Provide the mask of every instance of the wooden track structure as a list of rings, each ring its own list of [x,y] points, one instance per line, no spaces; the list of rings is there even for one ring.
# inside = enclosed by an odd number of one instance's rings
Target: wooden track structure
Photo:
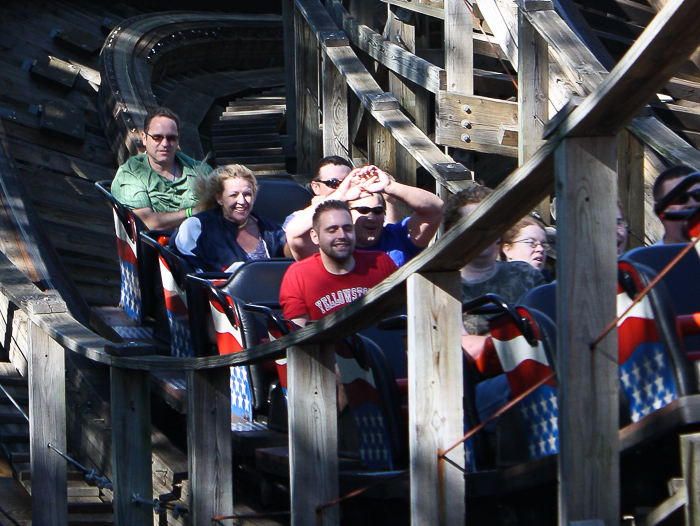
[[[450,146],[449,127],[474,128],[467,141],[458,133],[460,144],[513,156],[512,136],[517,133],[520,164],[475,212],[362,299],[311,326],[279,340],[231,355],[188,359],[155,356],[151,347],[110,343],[81,324],[69,293],[37,285],[4,256],[0,261],[1,324],[12,347],[26,357],[29,386],[32,480],[46,498],[33,512],[37,524],[65,524],[65,465],[45,446],[67,447],[65,359],[79,356],[111,371],[111,450],[116,524],[153,524],[152,509],[133,505],[132,495],[153,495],[149,371],[178,370],[187,372],[190,524],[208,524],[213,516],[233,513],[228,367],[287,356],[289,372],[290,449],[292,524],[339,524],[338,507],[316,508],[338,497],[335,388],[333,340],[371,325],[380,314],[408,305],[412,524],[465,524],[464,490],[463,455],[451,452],[449,465],[437,455],[462,437],[459,269],[556,189],[558,234],[558,346],[569,351],[559,355],[560,476],[560,523],[599,520],[609,524],[619,522],[619,454],[616,362],[605,358],[618,352],[613,332],[592,352],[588,345],[615,315],[615,244],[613,238],[617,189],[618,143],[615,137],[626,129],[671,162],[683,162],[699,168],[696,151],[652,116],[635,117],[700,44],[700,4],[686,0],[669,0],[608,73],[574,34],[548,43],[552,26],[566,32],[566,25],[548,2],[523,1],[515,21],[499,35],[499,22],[483,3],[478,4],[505,57],[518,66],[521,98],[517,129],[500,119],[514,111],[511,104],[474,95],[478,72],[448,53],[444,70],[384,41],[333,1],[285,0],[285,39],[294,41],[296,78],[287,83],[296,116],[298,160],[301,171],[322,154],[346,152],[396,171],[420,165],[434,178],[440,190],[455,191],[467,184],[470,171],[447,155],[420,129],[420,115],[409,118],[399,107],[412,97],[385,93],[355,53],[362,49],[398,77],[437,95],[440,144]],[[148,64],[149,46],[142,46],[136,66],[106,55],[104,72],[118,83],[106,82],[100,111],[115,118],[110,142],[117,155],[126,155],[145,110],[154,102],[147,90],[157,66]],[[428,16],[460,23],[446,25],[446,40],[453,51],[484,44],[463,36],[471,23],[463,3],[450,1],[414,7]],[[563,107],[546,127],[531,116],[548,114],[540,104],[567,98],[550,94],[548,46],[560,72],[573,79],[582,101]],[[143,18],[136,23],[153,43],[171,31]],[[138,33],[114,30],[113,48],[127,50]],[[140,89],[119,100],[129,75],[141,76]],[[473,116],[470,127],[440,110],[451,107]],[[494,4],[495,12],[506,21],[515,6]],[[45,260],[29,251],[34,268]],[[367,129],[365,148],[358,144],[362,129]],[[406,10],[415,4],[391,0]],[[479,105],[492,109],[477,116]],[[478,134],[479,117],[486,131]],[[586,64],[585,75],[574,68]],[[499,118],[487,122],[492,110]]]

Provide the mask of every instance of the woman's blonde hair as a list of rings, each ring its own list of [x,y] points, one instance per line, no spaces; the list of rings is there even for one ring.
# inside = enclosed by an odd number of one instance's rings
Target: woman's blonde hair
[[[196,192],[199,198],[199,207],[203,210],[218,207],[217,196],[222,194],[224,182],[229,179],[242,179],[249,182],[253,187],[253,202],[257,193],[257,181],[251,170],[243,165],[237,164],[226,165],[220,166],[205,176],[198,176],[196,182]]]

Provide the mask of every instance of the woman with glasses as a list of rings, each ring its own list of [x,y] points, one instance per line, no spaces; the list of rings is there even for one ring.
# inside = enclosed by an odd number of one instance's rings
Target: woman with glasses
[[[205,210],[185,220],[172,237],[170,243],[187,260],[197,269],[204,271],[219,271],[232,272],[246,261],[276,257],[283,257],[286,236],[282,226],[267,220],[252,213],[257,191],[257,182],[251,171],[243,165],[228,165],[219,167],[207,177],[199,178],[197,182],[200,205]]]
[[[503,260],[508,261],[522,261],[529,264],[538,270],[543,270],[545,266],[549,245],[544,225],[538,220],[530,215],[521,220],[513,227],[506,232],[502,238],[501,247],[501,255]]]

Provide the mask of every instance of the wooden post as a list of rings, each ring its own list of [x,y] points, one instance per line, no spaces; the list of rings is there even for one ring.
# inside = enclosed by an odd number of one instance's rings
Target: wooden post
[[[189,490],[190,503],[189,508],[190,524],[210,524],[213,516],[227,516],[233,514],[233,480],[232,469],[230,368],[223,368],[192,371],[187,371],[187,428],[188,450]]]
[[[546,41],[533,27],[522,11],[529,6],[526,0],[519,11],[518,40],[519,44],[518,91],[518,164],[521,165],[533,155],[544,142],[542,138],[545,124],[548,120],[548,100],[549,66],[548,47]],[[540,216],[546,224],[551,224],[550,201],[548,196],[537,208]]]
[[[296,51],[295,55],[297,115],[296,134],[297,140],[297,172],[303,174],[311,174],[323,151],[319,102],[319,61],[318,42],[314,33],[308,25],[300,11],[296,8],[294,16]]]
[[[618,364],[617,331],[613,331],[592,350],[590,346],[616,314],[616,240],[615,227],[617,140],[610,137],[565,138],[555,153],[555,172],[558,209],[557,314],[557,352],[559,427],[559,525],[568,525],[575,521],[601,521],[605,524],[619,523]]]
[[[623,217],[627,220],[629,233],[627,249],[644,246],[645,232],[645,182],[644,165],[645,159],[644,150],[645,146],[639,139],[624,129],[618,136],[619,141],[618,148],[618,182],[619,198],[621,202]]]
[[[323,89],[323,156],[338,155],[344,158],[350,158],[348,115],[348,92],[347,83],[345,79],[325,53],[323,53],[322,67]]]
[[[295,79],[296,75],[295,64],[295,44],[294,40],[295,36],[294,25],[294,0],[282,0],[284,44],[285,58],[285,87],[286,109],[287,133],[291,140],[291,145],[296,145],[296,128],[297,124],[296,111],[296,98]]]
[[[289,453],[292,526],[322,525],[327,526],[339,524],[339,509],[337,505],[325,509],[317,514],[317,507],[337,498],[339,490],[338,481],[337,418],[335,359],[334,344],[294,346],[288,350],[288,363]]]
[[[682,473],[686,491],[685,522],[686,526],[696,526],[700,525],[700,434],[693,434],[681,435],[680,440]]]
[[[132,503],[133,496],[137,495],[146,500],[153,499],[152,478],[151,414],[150,407],[150,372],[135,370],[111,367],[112,458],[114,495],[113,502],[116,526],[153,526],[153,507]]]
[[[407,281],[408,334],[409,430],[411,492],[411,524],[415,526],[430,524],[446,526],[465,523],[465,486],[463,473],[445,460],[438,460],[439,453],[457,442],[463,435],[463,364],[460,340],[461,330],[461,290],[459,272],[412,274]],[[448,453],[448,458],[455,464],[464,468],[465,458],[463,445]]]
[[[29,319],[27,323],[29,346],[28,364],[30,451],[32,494],[32,524],[41,526],[56,525],[63,525],[67,523],[67,492],[66,461],[48,447],[49,443],[62,452],[66,452],[65,349]]]
[[[374,119],[371,115],[367,115],[367,153],[369,163],[379,167],[391,174],[396,174],[396,169],[395,157],[396,144],[390,131],[385,128]]]
[[[447,78],[447,91],[454,91],[470,95],[474,94],[473,81],[473,17],[463,0],[445,0],[444,4],[445,16],[444,30],[445,34],[445,67]]]

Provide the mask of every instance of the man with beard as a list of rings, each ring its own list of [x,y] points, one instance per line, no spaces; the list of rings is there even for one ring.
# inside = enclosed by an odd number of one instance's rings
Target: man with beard
[[[285,317],[302,327],[308,322],[320,319],[367,293],[369,289],[377,284],[396,270],[396,265],[384,252],[374,251],[355,252],[355,234],[351,215],[347,204],[341,201],[331,200],[319,204],[314,212],[310,234],[311,240],[319,249],[319,253],[293,264],[284,276],[280,291],[280,302]]]

